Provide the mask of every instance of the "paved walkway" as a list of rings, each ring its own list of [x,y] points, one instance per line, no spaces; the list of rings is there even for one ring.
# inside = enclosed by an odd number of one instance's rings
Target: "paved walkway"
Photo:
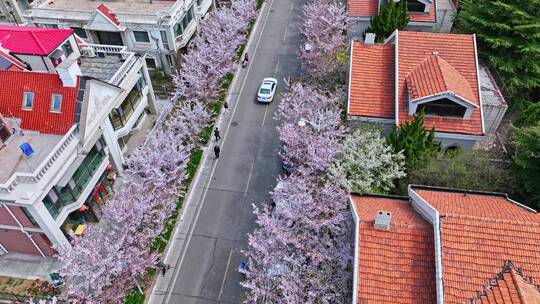
[[[165,277],[159,276],[151,293],[147,299],[147,303],[180,303],[184,304],[221,303],[241,303],[244,291],[239,284],[241,276],[237,271],[238,264],[244,259],[239,250],[247,249],[247,234],[255,228],[252,204],[268,203],[268,193],[275,186],[276,178],[280,173],[281,163],[277,153],[279,146],[276,128],[277,121],[273,119],[279,100],[279,95],[284,89],[283,79],[289,77],[297,68],[296,55],[300,47],[299,30],[302,1],[268,0],[264,6],[247,47],[251,60],[250,65],[236,74],[228,100],[230,109],[219,117],[217,124],[221,130],[222,140],[218,143],[222,149],[221,158],[215,159],[213,155],[214,141],[205,150],[201,166],[195,179],[180,220],[175,230],[164,261],[172,267]],[[278,95],[270,105],[257,104],[255,100],[256,92],[263,78],[273,76],[279,80]]]

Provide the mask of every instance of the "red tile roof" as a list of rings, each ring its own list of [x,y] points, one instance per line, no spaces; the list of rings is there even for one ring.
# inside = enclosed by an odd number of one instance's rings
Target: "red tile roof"
[[[385,118],[393,118],[395,112],[393,100],[394,100],[394,88],[393,84],[394,72],[394,45],[389,44],[385,45],[378,44],[372,45],[366,45],[361,42],[354,41],[352,48],[352,59],[351,74],[350,89],[350,97],[349,114],[354,115]]]
[[[14,54],[43,55],[48,55],[53,51],[74,32],[72,29],[54,29],[30,27],[18,26],[0,26],[0,45]]]
[[[104,4],[100,4],[97,8],[97,10],[101,13],[114,24],[118,26],[120,25],[120,23],[116,15],[117,14],[112,13]]]
[[[445,92],[450,91],[471,102],[478,106],[478,99],[474,94],[469,82],[451,65],[438,55],[434,54],[425,58],[423,62],[415,67],[405,79],[406,85],[410,99],[413,100]]]
[[[477,65],[475,55],[474,35],[416,32],[400,31],[398,34],[398,78],[399,120],[400,123],[406,120],[412,120],[412,116],[408,115],[408,102],[406,84],[406,80],[410,73],[422,62],[429,57],[435,52],[457,71],[469,84],[473,92],[474,96],[470,101],[478,105],[479,103],[479,96],[477,76]],[[432,117],[426,116],[424,124],[429,129],[434,127],[437,132],[461,133],[475,135],[483,135],[481,115],[479,108],[473,110],[470,119],[461,119],[437,117]]]
[[[439,211],[440,215],[442,254],[442,267],[445,303],[463,303],[477,297],[479,291],[483,290],[486,283],[499,271],[506,261],[512,261],[514,265],[522,270],[525,276],[529,277],[533,285],[540,286],[540,214],[527,209],[516,204],[501,195],[489,194],[479,194],[447,191],[432,189],[412,188],[415,192],[432,206]],[[502,301],[497,303],[514,303]]]
[[[430,11],[428,13],[418,12],[410,12],[410,22],[420,22],[435,23],[436,21],[436,11],[435,7],[431,7]]]
[[[43,133],[56,134],[64,134],[73,126],[75,118],[75,106],[78,88],[78,84],[75,88],[63,87],[62,82],[57,74],[53,74],[27,71],[0,71],[0,87],[9,89],[0,90],[0,114],[9,117],[13,116],[21,119],[21,129],[39,131]],[[22,110],[23,96],[23,92],[34,92],[34,104],[32,110]],[[61,113],[50,112],[52,94],[62,94]]]
[[[521,270],[514,267],[512,262],[508,261],[501,272],[494,277],[493,279],[486,283],[484,290],[479,291],[479,296],[475,298],[477,304],[493,304],[500,303],[523,304],[535,304],[540,303],[540,290],[529,282],[529,278],[525,277]]]
[[[353,17],[369,17],[377,15],[379,6],[379,0],[348,0],[348,16]]]
[[[473,35],[432,33],[399,31],[397,35],[398,41],[394,54],[398,54],[398,118],[399,124],[414,117],[408,113],[409,93],[407,83],[414,84],[410,91],[417,96],[425,96],[431,93],[440,91],[446,88],[467,99],[473,104],[480,105],[480,98],[478,88],[476,55]],[[392,39],[383,46],[361,46],[359,41],[353,44],[353,56],[351,56],[351,77],[348,115],[355,116],[395,118],[395,81],[393,76],[394,62],[391,58],[391,47],[396,39]],[[435,128],[437,132],[457,133],[473,135],[483,135],[481,107],[473,108],[470,119],[465,119],[431,116],[426,116],[424,122],[427,129]],[[439,55],[434,58],[434,52]]]
[[[5,70],[25,70],[27,66],[16,58],[7,53],[6,53],[1,50],[0,51],[0,57],[1,57],[7,61],[10,65],[10,66],[6,68],[2,68]]]
[[[406,304],[411,303],[426,304],[435,303],[435,275],[433,227],[416,213],[407,200],[391,198],[363,196],[353,196],[352,198],[359,220],[359,239],[357,260],[358,264],[358,294],[353,296],[358,297],[358,303],[375,303],[379,304],[392,303]],[[391,226],[390,230],[383,230],[372,228],[376,213],[382,210],[392,212]]]

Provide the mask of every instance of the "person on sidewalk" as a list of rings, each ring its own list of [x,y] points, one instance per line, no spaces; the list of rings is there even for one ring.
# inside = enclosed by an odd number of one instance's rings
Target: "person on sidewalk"
[[[157,266],[161,272],[161,273],[164,277],[166,273],[170,268],[171,266],[167,264],[164,263],[160,260],[157,264]]]
[[[220,153],[220,149],[219,145],[215,145],[214,149],[215,157],[215,158],[219,158]]]
[[[244,56],[244,57],[243,61],[242,66],[245,67],[248,65],[249,61],[249,57],[247,51]]]
[[[214,131],[215,140],[218,141],[221,139],[220,132],[218,128],[216,126],[216,129]]]
[[[228,104],[225,100],[224,104],[224,108],[226,112],[228,109]]]

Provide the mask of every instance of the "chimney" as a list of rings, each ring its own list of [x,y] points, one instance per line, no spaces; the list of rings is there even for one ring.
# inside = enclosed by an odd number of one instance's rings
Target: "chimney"
[[[376,33],[367,33],[365,34],[364,43],[366,45],[371,45],[375,44]]]
[[[389,230],[390,228],[391,216],[391,212],[387,211],[378,211],[374,223],[374,228],[378,229],[382,229]]]
[[[75,87],[77,83],[77,77],[81,75],[81,72],[78,64],[76,60],[72,59],[66,59],[58,65],[56,69],[62,81],[64,87]]]

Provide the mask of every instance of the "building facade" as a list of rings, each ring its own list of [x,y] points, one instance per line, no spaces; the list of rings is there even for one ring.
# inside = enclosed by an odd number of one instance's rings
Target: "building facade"
[[[3,42],[0,52],[0,86],[11,89],[3,91],[0,107],[0,225],[0,252],[6,254],[11,252],[42,256],[54,255],[54,246],[68,246],[73,235],[82,234],[89,223],[98,222],[101,215],[101,208],[112,191],[112,185],[117,173],[122,171],[126,141],[141,126],[148,112],[155,112],[155,99],[144,57],[126,51],[126,47],[87,44],[77,40],[71,29],[50,29],[26,27],[0,26],[0,38]]]
[[[173,1],[169,0],[103,1],[81,0],[37,0],[32,3],[30,8],[24,12],[24,17],[28,23],[39,27],[58,28],[72,28],[78,36],[88,43],[123,46],[129,51],[141,55],[147,52],[146,61],[149,69],[161,69],[168,74],[173,73],[180,63],[181,58],[179,54],[183,51],[194,34],[202,17],[207,13],[212,4],[212,0],[191,0]]]

